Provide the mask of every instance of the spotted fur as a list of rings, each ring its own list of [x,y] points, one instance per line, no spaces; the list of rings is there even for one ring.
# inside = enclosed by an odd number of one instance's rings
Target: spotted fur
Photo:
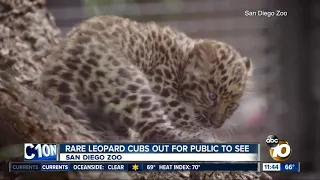
[[[129,128],[138,132],[143,142],[204,142],[208,135],[198,130],[210,127],[219,127],[230,117],[237,107],[244,90],[248,74],[251,70],[251,62],[248,58],[240,56],[232,47],[224,43],[211,40],[197,40],[190,38],[183,33],[170,27],[161,27],[152,22],[142,23],[123,18],[112,16],[100,16],[89,19],[73,29],[55,52],[50,57],[50,61],[41,78],[41,84],[44,95],[51,99],[65,111],[89,129],[93,129],[109,139],[113,136],[127,137]],[[212,101],[212,94],[216,98]]]

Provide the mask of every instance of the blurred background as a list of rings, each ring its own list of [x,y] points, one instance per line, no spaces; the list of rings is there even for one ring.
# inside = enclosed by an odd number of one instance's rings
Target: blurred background
[[[320,172],[320,147],[320,98],[320,53],[320,44],[320,13],[319,9],[320,1],[312,0],[198,0],[47,0],[49,9],[53,14],[60,29],[64,35],[75,25],[85,19],[97,15],[116,15],[130,18],[141,21],[155,21],[160,24],[173,26],[185,32],[191,37],[200,38],[212,38],[229,43],[236,48],[244,55],[252,58],[255,68],[253,79],[254,83],[250,85],[239,110],[228,123],[219,133],[222,140],[252,142],[261,142],[261,159],[265,161],[271,161],[265,141],[266,137],[270,134],[274,134],[280,138],[288,141],[292,149],[291,161],[300,161],[302,174],[270,174],[275,178],[314,179],[320,176],[316,173]],[[246,16],[245,11],[259,11],[259,10],[276,12],[278,10],[288,14],[285,16]]]

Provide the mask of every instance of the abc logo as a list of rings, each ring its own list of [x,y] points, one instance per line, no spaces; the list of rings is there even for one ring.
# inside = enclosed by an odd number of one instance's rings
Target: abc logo
[[[291,155],[291,148],[287,141],[283,140],[279,140],[277,136],[273,135],[269,135],[266,140],[267,145],[271,148],[270,149],[269,152],[271,157],[276,161],[287,161]]]

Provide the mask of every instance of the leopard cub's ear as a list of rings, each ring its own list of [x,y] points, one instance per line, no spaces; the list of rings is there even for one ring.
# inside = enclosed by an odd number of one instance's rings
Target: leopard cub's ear
[[[253,72],[253,68],[251,59],[247,57],[242,57],[242,61],[243,61],[247,70],[249,76],[251,76]]]

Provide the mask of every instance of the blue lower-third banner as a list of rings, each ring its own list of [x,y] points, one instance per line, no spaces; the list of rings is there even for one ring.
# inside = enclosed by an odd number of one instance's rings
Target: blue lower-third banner
[[[36,171],[40,172],[63,171],[259,171],[259,163],[123,163],[119,164],[103,163],[41,163],[19,162],[10,162],[9,167],[9,172],[32,172]]]

